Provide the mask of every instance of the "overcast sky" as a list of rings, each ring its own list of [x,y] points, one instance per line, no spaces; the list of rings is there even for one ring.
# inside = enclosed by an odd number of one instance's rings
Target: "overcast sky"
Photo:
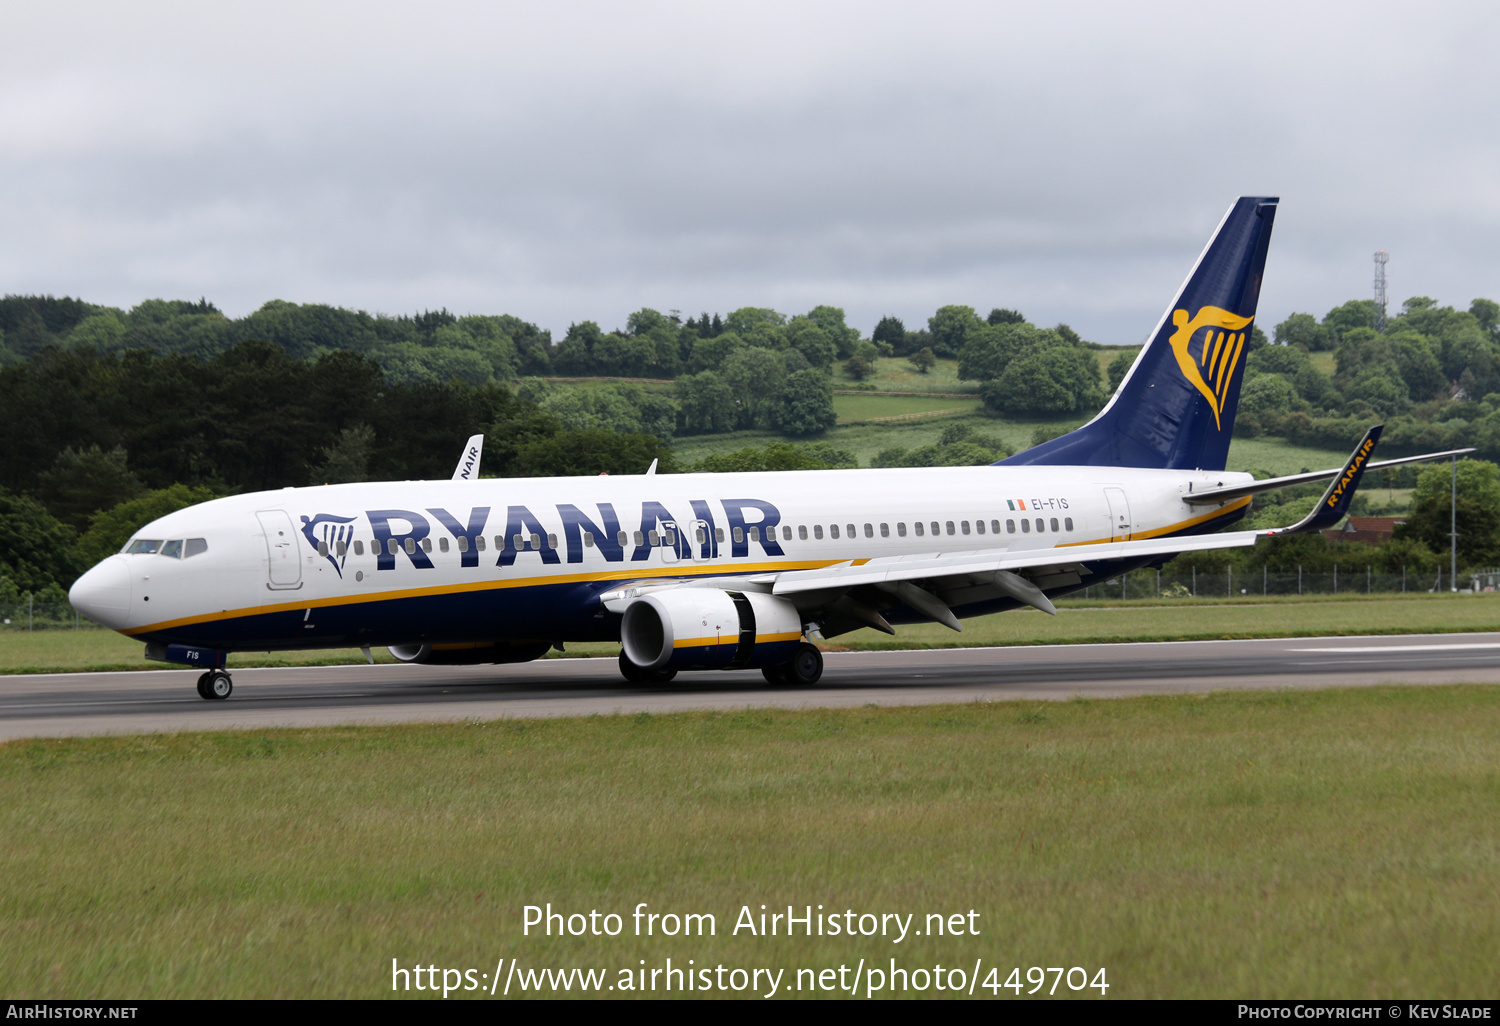
[[[1281,196],[1259,322],[1371,295],[1372,251],[1389,250],[1393,305],[1416,293],[1465,307],[1474,296],[1500,297],[1500,5],[1492,3],[809,3],[259,3],[238,5],[191,3],[7,4],[0,49],[0,292],[66,294],[126,308],[147,297],[209,299],[236,317],[273,298],[390,312],[513,313],[562,335],[571,321],[593,319],[609,330],[641,306],[692,314],[754,304],[792,313],[831,303],[865,333],[887,312],[918,328],[939,304],[1017,307],[1038,324],[1066,321],[1097,342],[1135,343],[1149,330],[1230,202],[1241,193]]]

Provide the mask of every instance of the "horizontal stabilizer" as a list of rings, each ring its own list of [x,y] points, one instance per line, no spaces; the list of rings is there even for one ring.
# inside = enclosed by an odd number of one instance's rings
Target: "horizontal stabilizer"
[[[1193,492],[1183,496],[1185,502],[1195,505],[1218,504],[1237,498],[1269,491],[1328,479],[1343,474],[1345,467],[1331,469],[1273,478],[1251,482],[1246,484]],[[1472,447],[1367,463],[1365,471],[1377,470],[1411,463],[1441,460],[1468,454],[1477,451]]]

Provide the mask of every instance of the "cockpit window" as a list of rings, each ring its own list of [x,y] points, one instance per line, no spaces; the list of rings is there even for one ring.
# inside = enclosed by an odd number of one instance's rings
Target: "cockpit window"
[[[163,544],[161,540],[154,540],[138,539],[130,543],[126,551],[129,554],[153,554],[158,552]]]
[[[185,543],[184,558],[190,558],[207,551],[208,547],[206,540],[202,538],[188,538]]]
[[[162,545],[161,554],[172,558],[182,558],[183,543],[181,539],[167,541]]]

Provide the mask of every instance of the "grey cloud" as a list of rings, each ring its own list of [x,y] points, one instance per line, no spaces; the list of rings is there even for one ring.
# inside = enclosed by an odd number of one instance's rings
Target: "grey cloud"
[[[1499,83],[1485,48],[1498,20],[1486,5],[1318,7],[1260,4],[1249,21],[1233,9],[1129,5],[608,5],[287,5],[230,13],[154,4],[31,11],[0,46],[0,218],[0,290],[69,293],[125,306],[151,295],[208,296],[238,315],[273,297],[393,311],[438,307],[519,314],[558,332],[586,317],[612,327],[638,306],[725,311],[738,305],[842,305],[866,331],[887,311],[917,325],[942,302],[1017,306],[1039,321],[1065,320],[1099,341],[1132,342],[1149,328],[1226,206],[1241,192],[1283,196],[1261,322],[1368,294],[1371,250],[1389,248],[1396,295],[1424,292],[1454,303],[1500,292],[1490,243],[1500,219],[1489,105]]]

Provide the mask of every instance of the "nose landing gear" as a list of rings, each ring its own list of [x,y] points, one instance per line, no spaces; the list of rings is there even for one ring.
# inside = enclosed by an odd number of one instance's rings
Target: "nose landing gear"
[[[226,670],[217,669],[203,674],[198,678],[197,685],[198,694],[205,700],[220,700],[228,698],[232,692],[232,680],[230,675]]]

